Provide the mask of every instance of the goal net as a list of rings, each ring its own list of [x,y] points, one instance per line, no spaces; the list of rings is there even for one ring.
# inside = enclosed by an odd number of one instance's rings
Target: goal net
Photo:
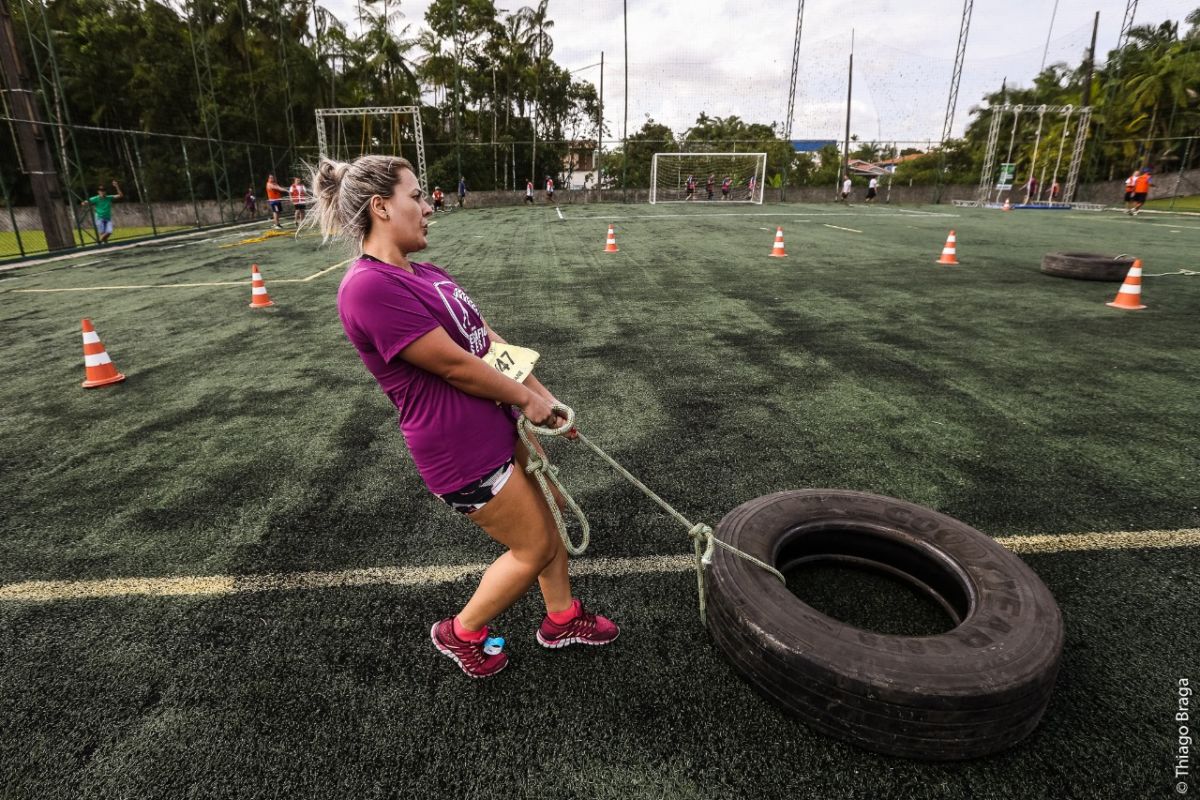
[[[766,153],[656,153],[653,157],[649,203],[680,202],[736,202],[762,204],[763,199],[763,185],[765,181]]]
[[[416,167],[418,180],[423,190],[428,191],[423,133],[418,106],[391,106],[386,107],[328,108],[315,110],[317,129],[319,156],[342,161],[349,161],[366,154],[400,156],[408,159]]]

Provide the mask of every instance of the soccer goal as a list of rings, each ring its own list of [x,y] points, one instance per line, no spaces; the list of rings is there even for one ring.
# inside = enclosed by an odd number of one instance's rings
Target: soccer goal
[[[669,202],[736,202],[762,204],[765,178],[766,153],[656,153],[653,157],[649,200],[651,204]]]
[[[394,155],[407,158],[416,165],[420,187],[427,192],[426,160],[419,106],[393,106],[389,107],[327,108],[315,110],[319,156],[348,161],[365,154]]]

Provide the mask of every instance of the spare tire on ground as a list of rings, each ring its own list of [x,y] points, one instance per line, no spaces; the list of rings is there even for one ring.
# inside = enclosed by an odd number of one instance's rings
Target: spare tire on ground
[[[986,535],[948,516],[896,499],[850,491],[817,489],[787,491],[760,497],[734,509],[719,522],[717,537],[784,572],[808,561],[833,560],[882,571],[905,580],[937,601],[957,624],[941,635],[912,637],[878,634],[845,624],[808,606],[767,570],[718,547],[707,570],[708,598],[707,624],[717,646],[759,693],[820,731],[874,751],[916,759],[952,760],[991,755],[1020,741],[1037,726],[1053,690],[1063,647],[1062,615],[1045,584],[1020,559]]]
[[[1049,253],[1043,256],[1041,271],[1046,274],[1062,277],[1098,281],[1122,282],[1127,274],[1134,261],[1132,257],[1124,255],[1115,256],[1090,253],[1072,253]]]

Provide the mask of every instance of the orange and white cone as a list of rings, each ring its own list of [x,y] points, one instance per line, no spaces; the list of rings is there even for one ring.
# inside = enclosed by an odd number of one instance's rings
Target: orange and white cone
[[[252,301],[248,306],[252,308],[263,308],[275,305],[269,298],[262,275],[257,264],[252,265]]]
[[[107,353],[89,319],[82,319],[83,348],[85,363],[85,375],[86,379],[82,384],[82,388],[93,388],[124,381],[126,376],[118,372]]]
[[[614,253],[619,252],[616,241],[614,227],[611,223],[608,227],[606,246],[604,252],[607,253]]]
[[[1139,310],[1147,308],[1141,301],[1142,262],[1136,258],[1114,300],[1105,304],[1111,307],[1129,310]]]
[[[772,251],[769,255],[772,257],[786,257],[787,255],[784,244],[783,230],[781,226],[777,226],[777,230]]]
[[[1002,210],[1007,212],[1012,210],[1012,207],[1009,198],[1006,197],[1003,205]]]
[[[951,229],[940,257],[935,263],[939,264],[954,265],[958,265],[959,263],[956,257],[956,238],[955,231]]]

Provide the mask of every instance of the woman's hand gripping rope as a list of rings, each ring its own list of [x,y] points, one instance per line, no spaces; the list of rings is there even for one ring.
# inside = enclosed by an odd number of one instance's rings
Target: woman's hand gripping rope
[[[567,436],[581,441],[648,497],[684,526],[693,542],[698,589],[699,609],[702,624],[706,619],[706,597],[704,568],[710,565],[715,548],[720,547],[767,570],[786,583],[784,576],[772,566],[718,539],[711,527],[703,523],[693,523],[668,504],[576,429],[574,411],[561,403],[553,403],[552,410],[566,421],[561,425],[553,428],[534,425],[522,414],[518,421],[518,434],[529,455],[526,470],[537,480],[553,516],[561,538],[568,553],[573,556],[583,555],[590,541],[590,529],[584,513],[558,479],[558,469],[550,463],[549,459],[535,448],[529,437],[530,432],[546,436]],[[580,522],[582,533],[580,543],[577,547],[571,541],[561,512],[548,483],[553,482],[568,507]]]

